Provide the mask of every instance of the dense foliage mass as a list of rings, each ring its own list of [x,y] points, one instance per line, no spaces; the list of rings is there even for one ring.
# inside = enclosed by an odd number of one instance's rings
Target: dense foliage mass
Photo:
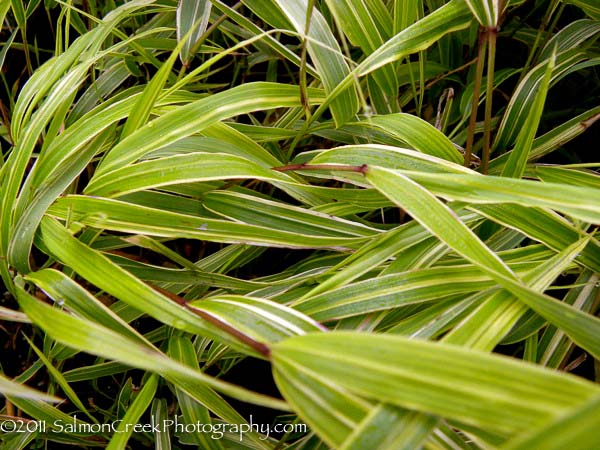
[[[598,119],[600,10],[595,0],[244,0],[234,4],[218,0],[46,1],[0,0],[2,80],[0,198],[0,274],[6,290],[0,309],[2,343],[0,389],[6,400],[0,411],[2,449],[78,447],[205,449],[600,449],[600,388],[594,383],[600,350],[600,320],[596,317],[600,287],[600,191],[594,122]],[[140,425],[166,422],[191,426],[159,429]],[[258,422],[285,426],[273,431],[247,427]]]

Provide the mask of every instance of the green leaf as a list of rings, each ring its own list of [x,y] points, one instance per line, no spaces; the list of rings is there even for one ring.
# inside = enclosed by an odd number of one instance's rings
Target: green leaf
[[[566,0],[566,3],[572,4],[577,6],[583,10],[586,14],[595,20],[600,20],[600,6],[593,0]]]
[[[600,203],[595,199],[600,198],[600,190],[592,188],[550,183],[540,183],[532,180],[514,179],[507,179],[502,177],[484,176],[477,174],[447,174],[400,171],[396,172],[404,174],[413,180],[421,184],[435,194],[450,200],[464,201],[476,204],[487,204],[508,203],[531,207],[540,207],[552,209],[592,223],[600,223]]]
[[[500,2],[497,0],[465,0],[467,5],[481,26],[488,28],[494,28],[498,26],[499,17],[501,12],[500,9]]]
[[[84,196],[66,196],[57,201],[49,210],[48,214],[64,220],[72,220],[93,227],[138,234],[158,236],[207,240],[216,242],[239,243],[254,245],[270,245],[279,247],[302,248],[332,248],[338,250],[345,250],[365,241],[370,237],[344,236],[333,236],[321,234],[301,234],[280,229],[216,219],[207,216],[174,213],[155,208],[150,208],[116,200]],[[314,228],[306,230],[305,231],[315,232]],[[309,214],[314,218],[318,214]],[[214,170],[218,170],[217,163]]]
[[[555,54],[552,54],[547,63],[542,79],[536,89],[535,99],[529,105],[529,112],[522,129],[518,134],[514,149],[510,152],[510,156],[503,169],[502,176],[516,178],[521,178],[525,170],[525,166],[529,157],[535,135],[539,125],[551,78],[555,63]]]
[[[181,43],[173,52],[169,58],[165,61],[149,83],[145,87],[141,95],[137,98],[136,102],[127,118],[121,133],[121,139],[126,137],[147,123],[152,110],[164,87],[167,80],[171,74],[172,69],[177,57],[177,50],[181,47]]]
[[[426,49],[448,33],[468,27],[471,20],[471,14],[462,2],[453,0],[402,31],[391,38],[365,59],[328,94],[326,102],[322,104],[318,111],[322,110],[339,95],[347,90],[354,82],[355,76],[364,76],[386,65],[399,60],[410,54]]]
[[[12,4],[11,6],[12,1],[8,0],[4,0],[0,2],[0,23],[4,23],[4,20],[8,11],[11,8]],[[4,64],[0,65],[0,66],[4,66],[2,65]],[[13,35],[14,37],[14,32]]]
[[[94,184],[96,178],[116,169],[125,167],[151,151],[161,148],[169,144],[198,132],[219,121],[230,117],[255,111],[283,107],[301,106],[299,88],[295,86],[264,82],[255,82],[242,85],[184,105],[149,122],[144,126],[122,140],[106,154],[101,164],[97,167],[95,177],[91,180],[90,185]],[[318,104],[322,99],[322,91],[315,89],[309,89],[310,101]]]
[[[278,387],[284,396],[292,406],[320,437],[332,447],[339,447],[346,439],[364,419],[364,418],[373,407],[373,403],[366,400],[322,376],[307,372],[299,365],[294,362],[281,359],[273,363],[273,374]]]
[[[339,45],[322,14],[314,7],[311,12],[310,27],[305,37],[305,26],[308,13],[308,0],[245,0],[244,3],[257,12],[259,16],[277,28],[292,28],[303,39],[307,39],[307,49],[309,54],[327,94],[333,91],[341,81],[349,76],[350,70]],[[358,110],[358,102],[356,93],[351,90],[346,90],[343,94],[331,102],[331,111],[337,126],[340,126],[352,119]]]
[[[434,268],[376,277],[359,282],[346,285],[299,301],[294,304],[294,308],[320,321],[336,319],[412,304],[440,300],[455,294],[465,294],[486,289],[495,285],[493,281],[474,267],[465,266],[454,268]]]
[[[101,133],[86,146],[70,153],[67,157],[61,161],[61,171],[52,171],[44,181],[35,189],[31,199],[22,213],[14,228],[12,239],[8,247],[8,259],[21,273],[27,273],[29,269],[29,257],[35,233],[43,216],[48,208],[56,199],[76,178],[91,160],[107,138],[107,133]],[[39,175],[34,171],[30,176],[29,180]]]
[[[25,7],[23,0],[10,0],[10,2],[15,19],[19,28],[25,30],[27,22],[26,12]]]
[[[534,168],[533,171],[538,178],[545,182],[549,182],[557,184],[561,184],[579,186],[585,186],[600,190],[600,177],[596,172],[583,170],[572,169],[560,167],[539,165]]]
[[[370,165],[365,175],[368,181],[392,200],[407,210],[419,222],[431,232],[465,257],[479,266],[497,274],[510,277],[513,273],[500,259],[497,255],[490,251],[481,240],[476,237],[467,226],[456,217],[448,207],[438,200],[428,191],[404,175],[398,172]],[[427,208],[427,216],[424,215]],[[453,233],[447,233],[450,229]]]
[[[182,48],[180,54],[181,59],[184,65],[188,65],[194,54],[192,50],[196,47],[199,40],[206,30],[210,16],[211,8],[211,2],[204,0],[179,0],[177,11],[177,38],[179,42],[185,39],[185,43]]]
[[[545,45],[542,51],[538,57],[540,61],[551,57],[555,47],[557,53],[565,51],[585,45],[590,45],[594,42],[596,37],[600,32],[600,23],[596,20],[583,19],[572,22],[555,34]]]
[[[53,366],[51,362],[42,351],[37,348],[30,340],[26,338],[27,342],[34,351],[38,357],[43,363],[51,376],[61,388],[65,395],[73,404],[78,410],[83,412],[93,422],[97,422],[95,418],[90,414],[77,395],[65,379],[60,370]]]
[[[558,368],[568,356],[572,350],[574,344],[562,331],[553,326],[547,326],[539,340],[537,362],[542,365],[553,368]],[[577,278],[576,283],[577,287],[572,288],[565,297],[564,301],[583,311],[590,311],[594,306],[595,300],[600,290],[599,277],[587,269]]]
[[[491,355],[446,344],[408,339],[404,337],[351,332],[333,332],[303,335],[273,345],[272,359],[276,372],[280,366],[294,367],[295,372],[287,372],[284,384],[297,383],[305,377],[318,377],[341,386],[354,394],[437,415],[460,422],[508,434],[525,431],[559,417],[575,407],[581,406],[600,392],[597,386],[572,376],[555,372],[509,358]],[[295,393],[283,391],[293,405]]]
[[[90,321],[72,316],[42,303],[30,295],[22,287],[17,286],[18,302],[36,325],[40,326],[47,334],[58,342],[71,347],[109,359],[121,362],[131,366],[157,373],[182,387],[186,392],[191,393],[184,387],[188,384],[200,384],[204,386],[209,386],[226,394],[252,403],[283,410],[288,409],[284,402],[256,393],[209,376],[197,370],[192,369],[169,358],[157,349],[142,345],[109,329]],[[200,401],[205,401],[201,398],[193,397]]]
[[[0,392],[3,395],[14,397],[31,399],[48,402],[59,402],[62,400],[52,395],[46,394],[31,388],[21,383],[13,381],[2,374],[0,374]]]
[[[184,395],[188,396],[189,400],[194,402],[193,407],[196,412],[203,407],[208,411],[212,411],[228,423],[241,425],[249,423],[218,394],[209,387],[189,380],[178,379],[172,384]],[[194,368],[198,368],[196,350],[191,342],[187,338],[181,337],[173,337],[169,339],[168,355],[187,366]],[[253,429],[244,435],[251,445],[258,449],[266,449],[270,448],[264,436]],[[216,422],[215,419],[209,417],[208,421],[200,423]],[[202,440],[207,440],[210,435],[205,434]],[[198,436],[204,433],[197,433]],[[194,424],[199,423],[195,420]]]
[[[414,411],[410,411],[387,404],[380,404],[374,408],[348,437],[339,450],[360,450],[365,449],[384,450],[393,448],[399,450],[412,450],[419,447],[431,431],[431,429],[438,421],[436,417],[423,415]],[[387,430],[382,434],[380,430]]]
[[[151,417],[157,422],[155,423],[163,424],[167,423],[169,413],[166,399],[162,398],[155,398],[152,400],[151,411]],[[158,450],[171,450],[171,443],[170,434],[163,429],[159,429],[157,430],[153,430],[154,435],[155,449]]]
[[[145,382],[137,394],[134,401],[130,405],[122,419],[120,419],[114,434],[107,446],[107,450],[125,450],[128,441],[133,433],[133,426],[138,423],[143,414],[149,407],[156,393],[158,386],[159,378],[155,373],[147,378]]]
[[[493,148],[496,151],[505,151],[514,143],[519,133],[521,132],[534,104],[533,99],[538,91],[538,87],[544,78],[547,70],[547,62],[545,59],[529,71],[519,84],[511,98],[498,129],[498,132],[494,141]],[[572,71],[577,70],[577,64],[587,60],[586,54],[577,49],[572,49],[556,55],[556,63],[552,70],[551,85]]]
[[[559,148],[565,143],[575,138],[587,130],[600,116],[600,105],[581,114],[556,127],[534,140],[532,148],[529,155],[529,161],[539,158]],[[489,173],[494,175],[500,171],[510,155],[510,151],[491,161]]]
[[[315,152],[316,154],[307,164],[344,164],[360,166],[364,164],[373,165],[395,169],[413,170],[421,172],[446,173],[471,173],[465,167],[431,156],[412,150],[384,145],[372,144],[368,145],[350,145],[314,152],[306,152],[302,156],[311,156]],[[361,180],[357,176],[355,180]]]
[[[224,295],[220,296],[209,297],[196,302],[191,302],[190,306],[196,307],[223,321],[244,334],[261,342],[270,343],[278,341],[294,335],[323,330],[324,328],[308,317],[290,308],[268,300],[245,296]]]
[[[558,450],[566,448],[577,450],[588,450],[600,446],[600,437],[596,431],[600,425],[600,396],[596,396],[586,403],[569,411],[554,421],[540,428],[517,437],[500,448],[504,450],[525,450],[537,448],[547,450]]]
[[[113,263],[105,256],[82,243],[72,236],[56,221],[45,219],[41,226],[41,235],[44,245],[53,256],[70,267],[91,283],[103,289],[108,293],[162,322],[182,330],[223,340],[231,345],[243,349],[247,352],[248,348],[213,324],[201,318],[192,311],[173,301]]]
[[[463,345],[482,350],[493,350],[525,314],[528,308],[508,291],[502,290],[500,291],[492,291],[480,301],[476,309],[456,327],[443,338],[444,342]],[[587,239],[585,238],[574,243],[560,253],[540,263],[535,267],[528,270],[522,277],[524,283],[533,290],[542,292],[550,286],[569,266],[575,257],[587,244]]]
[[[580,231],[565,219],[552,211],[535,208],[528,208],[518,205],[509,203],[494,205],[473,205],[470,209],[495,222],[504,226],[519,230],[523,234],[557,251],[561,251],[575,241],[580,238]],[[592,239],[586,247],[577,256],[576,261],[596,271],[600,271],[600,244],[597,239]]]
[[[193,424],[202,423],[206,424],[211,423],[210,412],[206,407],[196,401],[176,386],[175,391],[178,403],[181,410],[184,423],[189,424]],[[169,341],[168,355],[175,360],[192,367],[198,367],[199,363],[197,357],[196,350],[190,340],[184,337],[177,337],[173,336]],[[217,440],[209,438],[206,433],[198,432],[193,433],[189,433],[196,444],[200,445],[204,448],[212,450],[218,450],[223,448]],[[207,395],[215,396],[215,392],[206,392]],[[209,388],[198,386],[198,389],[210,390]]]
[[[422,153],[432,155],[435,159],[417,154],[413,151],[391,146],[376,145],[346,146],[337,148],[342,149],[344,155],[354,156],[349,152],[353,149],[362,149],[366,157],[371,153],[379,152],[383,156],[387,154],[390,160],[394,161],[394,154],[400,158],[403,154],[415,160],[436,161],[441,166],[439,170],[443,171],[446,165],[448,171],[453,165],[447,164],[447,160],[460,165],[462,156],[449,139],[431,125],[417,117],[406,114],[398,114],[380,115],[373,117],[369,120],[354,124],[360,126],[361,131],[365,129],[377,129],[397,138]],[[460,171],[461,167],[457,167],[452,171]],[[324,152],[326,154],[335,150],[335,149]]]
[[[327,5],[336,19],[337,23],[353,45],[361,48],[366,55],[373,53],[392,36],[392,19],[381,0],[349,0],[339,1],[326,0]],[[397,96],[398,90],[397,79],[392,66],[385,66],[372,74],[380,90],[387,96],[393,99]]]
[[[235,221],[310,235],[355,236],[374,236],[379,232],[375,229],[359,223],[337,218],[331,215],[322,214],[280,202],[276,202],[248,195],[223,191],[214,191],[209,193],[204,197],[203,206],[208,210],[216,214]]]
[[[600,342],[595,338],[600,332],[600,320],[593,316],[583,313],[548,296],[538,293],[523,285],[510,269],[474,234],[456,216],[451,210],[422,187],[399,173],[389,170],[370,166],[365,175],[370,182],[400,206],[406,209],[415,219],[458,253],[475,264],[539,314],[562,329],[578,344],[594,355],[600,355]]]
[[[372,269],[379,266],[393,256],[422,242],[430,236],[428,231],[415,222],[408,222],[379,236],[364,245],[356,252],[329,270],[327,274],[332,275],[321,282],[302,297],[298,302],[310,297],[351,282]],[[461,216],[465,222],[471,223],[477,218],[473,215],[465,214],[463,210]]]
[[[150,345],[148,341],[125,322],[109,308],[80,285],[63,273],[53,269],[43,269],[36,272],[30,272],[24,279],[33,282],[59,305],[64,306],[71,311],[89,320],[92,320],[119,333],[146,345]]]
[[[447,33],[465,28],[470,25],[470,15],[468,10],[462,2],[458,2],[453,0],[432,12],[409,27],[394,36],[363,61],[357,68],[359,76],[363,76],[385,65],[398,60],[412,53],[424,50],[438,40]]]
[[[64,101],[73,98],[80,85],[84,80],[90,67],[102,56],[100,49],[105,39],[114,29],[120,21],[138,9],[150,4],[152,0],[141,0],[126,4],[112,11],[99,26],[79,38],[61,55],[48,61],[32,75],[21,91],[11,118],[11,133],[15,145],[6,163],[10,169],[7,177],[3,177],[0,201],[0,250],[5,256],[11,239],[14,222],[17,217],[13,216],[18,193],[35,147],[48,123],[55,131],[67,112],[70,101]],[[3,262],[0,267],[5,283],[10,283],[10,278],[6,276],[7,268]],[[18,261],[19,268],[29,271],[22,257]],[[21,198],[27,198],[30,193],[26,182]],[[54,137],[51,133],[47,138],[48,142]],[[35,119],[31,120],[35,108]]]

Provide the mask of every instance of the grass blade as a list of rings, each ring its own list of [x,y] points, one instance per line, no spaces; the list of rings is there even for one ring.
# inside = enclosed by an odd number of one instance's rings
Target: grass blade
[[[16,382],[8,378],[2,374],[0,374],[0,393],[5,396],[23,398],[55,403],[61,401],[61,399],[51,395],[46,394],[31,388],[19,382]]]
[[[107,450],[125,450],[127,443],[133,432],[133,425],[137,424],[145,411],[149,408],[158,388],[159,378],[155,373],[147,378],[144,384],[139,391],[123,417],[119,422],[114,434],[107,446]]]
[[[194,383],[212,387],[228,395],[232,395],[249,402],[275,408],[286,410],[287,406],[284,402],[261,395],[209,376],[197,370],[192,369],[169,358],[158,350],[144,346],[109,329],[90,321],[74,317],[40,302],[28,294],[20,285],[17,290],[19,303],[33,321],[55,340],[65,345],[109,359],[122,362],[128,365],[160,374],[168,380],[174,380],[179,383]]]
[[[593,316],[581,312],[552,298],[536,292],[521,283],[511,270],[476,236],[448,208],[422,187],[402,175],[390,170],[370,166],[366,174],[367,179],[399,205],[407,210],[413,217],[454,250],[494,278],[497,282],[517,296],[530,307],[550,322],[561,328],[578,344],[596,356],[600,356],[600,342],[595,338],[600,332],[600,320]]]
[[[211,2],[206,0],[179,0],[177,11],[177,38],[179,42],[185,39],[185,43],[181,49],[180,56],[183,64],[187,66],[194,55],[193,50],[206,30],[210,16],[211,8]],[[186,36],[189,32],[190,36]]]
[[[547,450],[558,450],[567,447],[574,450],[584,450],[599,447],[600,439],[596,431],[600,425],[600,396],[597,396],[585,404],[569,412],[555,421],[523,437],[519,437],[502,446],[502,450],[525,450],[535,448]]]
[[[557,417],[595,397],[599,391],[595,385],[577,378],[504,357],[491,355],[445,344],[409,339],[403,337],[351,332],[330,332],[304,335],[283,341],[274,346],[272,356],[275,367],[293,365],[300,372],[296,374],[290,373],[290,382],[295,382],[305,376],[317,376],[336,383],[356,394],[427,412],[503,433],[523,432]],[[478,367],[487,367],[485,372],[474,370]]]

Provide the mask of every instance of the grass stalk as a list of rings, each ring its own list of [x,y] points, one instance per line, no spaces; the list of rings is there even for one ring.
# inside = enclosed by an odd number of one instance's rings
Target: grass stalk
[[[465,155],[464,156],[464,163],[465,167],[469,167],[471,162],[471,158],[473,147],[476,121],[477,117],[477,112],[479,101],[483,71],[484,59],[487,42],[485,38],[486,36],[486,32],[480,30],[478,42],[478,54],[475,72],[474,86],[471,113],[468,127],[468,131]]]
[[[309,122],[311,116],[308,92],[306,67],[307,63],[307,51],[308,39],[304,38],[301,45],[301,58],[299,78],[299,84],[302,106],[306,116],[306,121]],[[313,6],[314,8],[314,0],[309,0],[307,10],[304,32],[305,37],[308,35],[310,28]]]
[[[488,46],[487,51],[487,66],[486,89],[486,97],[484,123],[484,142],[482,158],[481,169],[484,174],[487,174],[491,150],[491,125],[494,82],[495,58],[497,34],[497,28],[488,28],[486,32]]]

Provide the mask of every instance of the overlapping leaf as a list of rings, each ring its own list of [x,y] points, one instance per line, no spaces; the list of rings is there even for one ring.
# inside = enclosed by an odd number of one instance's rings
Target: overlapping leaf
[[[495,356],[450,345],[403,338],[398,336],[376,335],[366,333],[332,332],[305,335],[280,342],[273,347],[272,356],[279,383],[284,392],[305,377],[316,377],[336,383],[351,392],[367,399],[375,399],[443,416],[457,421],[503,433],[523,433],[531,427],[539,426],[559,417],[573,408],[581,406],[599,394],[598,388],[589,382],[503,357]],[[299,392],[287,391],[291,403],[300,396]],[[477,369],[481,367],[486,367],[485,372]]]

